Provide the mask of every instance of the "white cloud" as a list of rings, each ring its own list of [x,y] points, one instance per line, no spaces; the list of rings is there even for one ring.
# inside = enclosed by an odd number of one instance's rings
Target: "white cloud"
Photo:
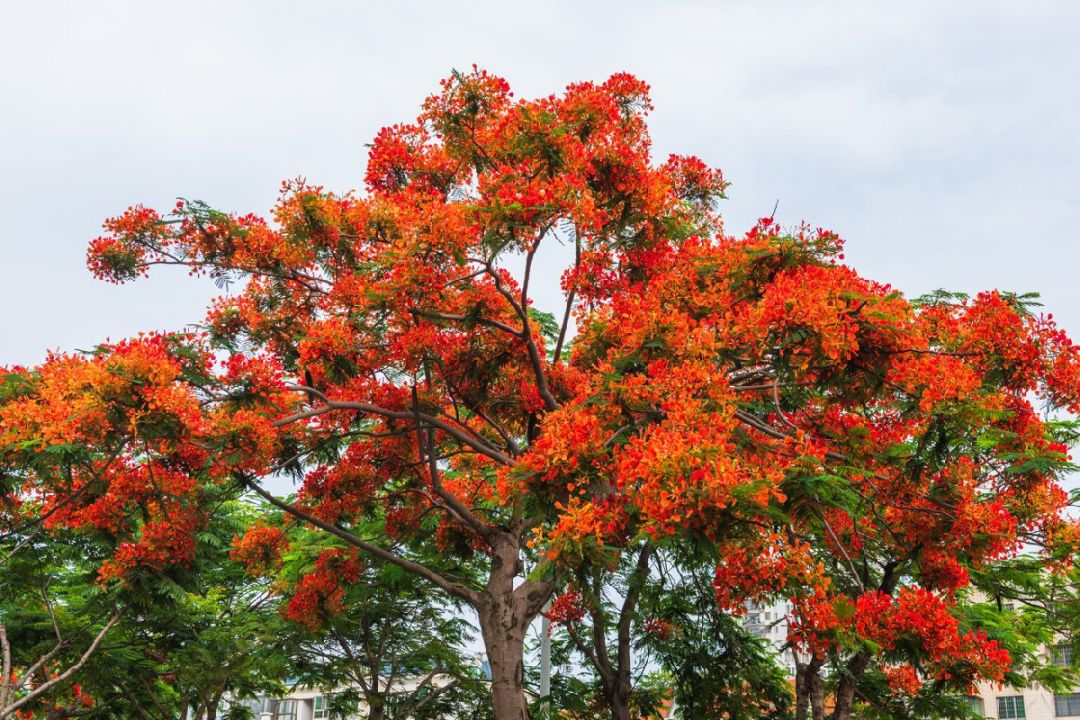
[[[339,190],[359,185],[366,144],[381,125],[407,119],[449,69],[478,63],[509,78],[519,96],[554,93],[567,83],[628,69],[653,84],[656,107],[652,128],[658,154],[692,152],[723,168],[733,185],[726,208],[729,230],[739,231],[780,200],[780,219],[830,226],[849,239],[848,259],[869,275],[917,293],[934,287],[1039,289],[1073,335],[1080,335],[1080,286],[1072,281],[1080,253],[1070,234],[1080,223],[1080,139],[1076,118],[1080,105],[1080,55],[1073,47],[1080,25],[1080,4],[1069,2],[674,2],[512,3],[176,2],[21,3],[4,8],[0,40],[0,273],[0,363],[37,360],[46,347],[80,347],[147,328],[175,327],[199,318],[213,285],[175,273],[120,288],[95,283],[82,266],[84,248],[103,218],[135,202],[168,206],[176,195],[202,198],[225,209],[266,211],[282,178],[301,175]]]

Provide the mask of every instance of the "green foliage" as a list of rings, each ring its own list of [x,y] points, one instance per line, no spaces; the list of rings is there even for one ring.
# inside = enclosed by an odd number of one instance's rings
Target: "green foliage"
[[[484,719],[490,711],[488,693],[480,668],[464,649],[475,631],[462,615],[461,609],[432,592],[424,581],[395,565],[367,561],[358,583],[345,586],[341,612],[333,615],[325,625],[313,630],[290,621],[283,631],[294,679],[300,684],[322,688],[331,699],[331,710],[347,713],[361,701],[368,707],[382,707],[386,720],[434,720],[447,717]],[[294,584],[312,568],[313,558],[335,543],[326,534],[294,527],[279,582]]]
[[[793,691],[777,661],[774,651],[766,641],[751,634],[743,625],[740,619],[718,610],[712,588],[710,567],[690,557],[683,557],[680,563],[671,565],[663,583],[652,589],[643,610],[653,618],[671,624],[666,634],[645,634],[640,641],[653,652],[657,663],[672,679],[673,699],[683,718],[724,717],[733,720],[755,720],[759,718],[786,720],[792,716]]]
[[[196,560],[190,567],[166,577],[143,575],[124,589],[127,610],[124,619],[79,677],[85,689],[100,702],[102,717],[163,720],[181,717],[186,710],[194,715],[222,709],[225,700],[282,692],[288,672],[288,656],[279,640],[283,624],[264,582],[251,577],[228,557],[231,538],[250,524],[259,513],[253,508],[232,501],[222,504],[211,525],[200,532]],[[243,711],[235,706],[229,712],[235,718]]]

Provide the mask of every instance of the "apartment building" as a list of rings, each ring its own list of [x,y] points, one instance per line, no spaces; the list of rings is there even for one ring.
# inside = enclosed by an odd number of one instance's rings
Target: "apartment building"
[[[300,686],[293,689],[288,695],[278,698],[265,697],[241,702],[239,704],[250,709],[257,720],[326,720],[329,716],[328,695],[321,689]],[[358,717],[364,717],[363,713]]]
[[[970,699],[977,712],[984,717],[1005,720],[1020,718],[1028,720],[1052,720],[1056,718],[1080,718],[1080,691],[1063,694],[1055,694],[1039,686],[1020,689],[996,686],[985,683],[979,686],[979,695]],[[1070,666],[1075,663],[1072,646],[1061,644],[1047,650],[1048,658],[1055,664],[1062,666]]]
[[[794,682],[796,667],[796,652],[786,646],[788,619],[792,609],[789,602],[779,602],[771,605],[749,605],[747,614],[743,617],[743,624],[751,633],[768,641],[773,647],[780,663],[789,678]]]

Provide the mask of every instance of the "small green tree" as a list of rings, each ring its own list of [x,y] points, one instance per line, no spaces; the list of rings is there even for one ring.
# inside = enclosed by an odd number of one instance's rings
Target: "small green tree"
[[[125,586],[131,597],[127,613],[98,655],[80,672],[84,686],[96,697],[109,698],[108,706],[101,709],[100,717],[146,720],[217,720],[228,700],[281,692],[290,670],[282,635],[284,624],[266,580],[250,576],[229,555],[231,538],[243,532],[258,513],[254,508],[233,502],[223,503],[212,524],[199,533],[197,550],[192,564],[165,575],[144,575]]]
[[[66,713],[85,712],[103,702],[80,685],[87,668],[99,659],[107,640],[113,640],[129,601],[128,593],[102,587],[95,582],[98,565],[112,553],[112,545],[101,538],[66,532],[42,532],[49,516],[40,517],[29,503],[13,502],[14,494],[3,492],[3,485],[17,486],[18,476],[0,473],[0,664],[0,720],[20,716],[60,717]]]
[[[343,710],[361,700],[369,720],[424,720],[440,718],[482,718],[491,715],[488,691],[480,665],[466,653],[465,646],[474,632],[459,607],[434,594],[417,577],[392,564],[367,561],[332,603],[335,609],[322,608],[322,612],[311,613],[310,593],[317,592],[318,558],[335,549],[325,534],[295,527],[289,533],[289,544],[275,583],[289,588],[285,613],[293,619],[286,632],[294,675],[301,684],[326,689],[332,708]]]

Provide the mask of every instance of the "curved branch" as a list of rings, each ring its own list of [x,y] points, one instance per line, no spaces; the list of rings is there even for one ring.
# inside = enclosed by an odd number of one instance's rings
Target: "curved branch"
[[[629,580],[629,584],[617,623],[617,651],[618,667],[621,672],[630,672],[630,635],[632,618],[649,572],[649,564],[653,546],[647,542],[641,550],[634,570]]]
[[[432,416],[422,413],[415,414],[410,411],[397,411],[363,402],[329,400],[323,393],[309,387],[296,385],[288,388],[312,394],[323,400],[323,405],[280,418],[271,424],[276,428],[338,410],[358,411],[389,418],[409,421],[417,417],[426,424],[442,431],[453,437],[463,444],[501,464],[509,466],[514,464],[512,460],[487,443],[472,437],[460,430]]]
[[[279,509],[343,540],[368,554],[395,565],[424,579],[441,588],[450,594],[475,606],[479,598],[479,594],[462,584],[452,581],[426,566],[398,555],[377,545],[368,542],[345,530],[323,520],[289,503],[282,501],[251,480],[244,478],[245,484],[271,504]]]
[[[409,310],[412,315],[429,319],[459,322],[464,322],[469,321],[478,324],[498,329],[516,338],[522,338],[522,332],[510,326],[498,321],[480,317],[472,318],[462,314],[455,314],[423,309],[414,308]]]
[[[35,687],[20,698],[6,707],[0,708],[0,717],[10,717],[17,710],[26,704],[36,699],[57,685],[64,682],[85,665],[88,660],[95,652],[107,633],[118,623],[122,616],[122,611],[117,611],[111,617],[76,663],[60,674]],[[23,685],[22,680],[16,687]]]
[[[497,272],[490,262],[484,262],[485,266],[489,275],[492,277],[495,288],[508,301],[523,323],[521,337],[525,342],[531,364],[534,372],[538,393],[549,411],[559,409],[559,404],[549,390],[546,375],[543,368],[543,362],[531,330],[527,309],[518,302],[510,291],[503,286],[502,281]]]
[[[576,283],[568,292],[562,321],[553,355],[554,362],[558,363],[562,353],[576,294]],[[580,237],[575,230],[575,270],[580,266],[581,252],[581,244]]]

